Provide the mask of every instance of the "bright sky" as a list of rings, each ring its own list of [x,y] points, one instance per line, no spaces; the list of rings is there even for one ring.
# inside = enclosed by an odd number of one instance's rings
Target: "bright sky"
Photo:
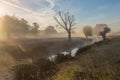
[[[55,25],[56,23],[53,18],[54,15],[60,10],[64,11],[68,11],[75,15],[76,20],[78,28],[78,29],[85,25],[90,25],[94,27],[96,24],[103,23],[108,24],[113,30],[114,31],[120,31],[120,0],[0,0],[0,16],[7,14],[14,15],[15,15],[21,18],[24,18],[31,23],[35,21],[39,23],[41,27],[42,28],[43,28],[49,25]]]

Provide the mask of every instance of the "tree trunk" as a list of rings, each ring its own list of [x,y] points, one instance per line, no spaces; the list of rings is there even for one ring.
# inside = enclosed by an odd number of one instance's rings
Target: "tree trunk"
[[[105,34],[101,37],[103,37],[103,41],[107,40],[106,39],[106,34]]]
[[[71,41],[71,32],[68,33],[68,39],[70,43]]]

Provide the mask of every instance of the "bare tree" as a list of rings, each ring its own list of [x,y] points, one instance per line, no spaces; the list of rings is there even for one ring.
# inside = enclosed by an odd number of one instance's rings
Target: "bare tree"
[[[86,37],[87,38],[89,37],[87,36],[92,36],[92,32],[93,30],[91,26],[86,26],[83,28],[83,32]]]
[[[60,11],[59,10],[58,17],[54,17],[57,23],[68,33],[68,38],[70,42],[71,40],[71,36],[72,30],[75,28],[73,27],[75,24],[75,19],[73,14],[72,16],[69,12],[63,13]]]

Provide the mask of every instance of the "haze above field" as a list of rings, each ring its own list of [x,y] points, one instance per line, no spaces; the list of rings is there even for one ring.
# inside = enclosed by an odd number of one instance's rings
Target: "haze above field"
[[[35,21],[39,23],[40,25],[40,29],[44,29],[45,28],[49,25],[56,25],[56,23],[54,19],[53,18],[57,13],[57,12],[61,10],[64,11],[68,11],[75,15],[76,21],[76,31],[78,31],[79,32],[82,26],[83,27],[85,25],[90,25],[94,27],[97,24],[104,23],[109,25],[112,29],[112,31],[119,31],[120,29],[120,15],[119,17],[120,11],[119,12],[120,6],[120,1],[118,0],[84,0],[0,0],[0,16],[7,15],[5,14],[11,15],[15,15],[20,18],[25,18],[31,24]]]
[[[58,80],[120,80],[120,66],[120,41],[120,0],[0,0],[0,80]]]

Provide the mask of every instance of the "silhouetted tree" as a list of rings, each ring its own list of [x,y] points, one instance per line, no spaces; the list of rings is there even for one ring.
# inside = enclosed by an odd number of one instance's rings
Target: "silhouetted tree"
[[[30,27],[27,23],[27,22],[23,17],[21,20],[19,19],[15,16],[12,16],[6,15],[2,17],[2,25],[4,32],[6,32],[9,39],[11,36],[12,35],[18,34],[16,35],[20,34],[18,35],[23,34],[21,35],[25,34],[23,35],[27,34],[28,30],[29,32],[29,27]]]
[[[106,40],[106,34],[112,30],[110,28],[106,26],[102,32],[100,32],[101,37],[102,35],[103,40]]]
[[[75,24],[75,19],[73,14],[72,16],[69,12],[63,13],[60,11],[59,10],[58,17],[54,17],[57,23],[68,33],[68,38],[70,42],[71,40],[71,32],[73,28],[74,30],[74,27],[73,27]]]
[[[52,26],[49,26],[44,30],[45,34],[57,34],[57,33],[56,29]]]
[[[85,26],[84,28],[83,26],[83,31],[85,36],[86,36],[87,39],[89,37],[87,36],[92,36],[92,27],[90,26]]]
[[[30,32],[30,25],[28,25],[28,23],[23,17],[20,21],[20,24],[18,24],[22,26],[21,29],[21,34],[24,34],[24,36]]]
[[[20,25],[20,21],[16,16],[12,16],[6,15],[2,17],[2,20],[4,21],[2,21],[4,29],[3,29],[7,34],[8,38],[10,38],[12,34],[20,33],[21,32],[21,28],[22,28]]]
[[[33,26],[32,30],[31,30],[34,35],[37,36],[38,32],[39,32],[38,27],[39,29],[39,25],[36,21],[35,23],[34,21]]]
[[[106,40],[106,34],[112,30],[107,26],[109,25],[105,24],[97,24],[94,30],[94,33],[99,36],[102,36],[103,40]]]
[[[94,35],[95,35],[99,36],[100,34],[99,33],[104,30],[104,28],[108,25],[106,24],[96,24],[96,25],[93,31]]]

